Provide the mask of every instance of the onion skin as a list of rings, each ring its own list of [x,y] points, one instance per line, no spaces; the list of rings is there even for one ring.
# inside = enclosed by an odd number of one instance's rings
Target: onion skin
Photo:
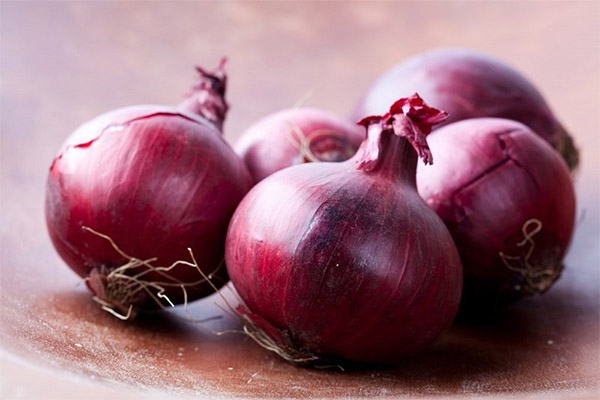
[[[434,107],[445,110],[450,117],[438,127],[469,118],[494,117],[516,120],[526,125],[543,138],[562,155],[571,170],[575,170],[579,162],[579,155],[572,138],[557,119],[537,89],[523,76],[511,67],[489,56],[472,51],[459,49],[442,49],[419,54],[394,67],[379,78],[361,99],[352,114],[353,120],[382,112],[400,94],[417,92],[427,100]]]
[[[319,363],[341,359],[357,362],[392,363],[431,344],[451,323],[458,308],[462,286],[462,270],[458,254],[447,229],[417,194],[415,180],[417,155],[402,131],[388,127],[392,119],[403,119],[416,132],[417,123],[397,111],[392,115],[363,121],[370,135],[352,159],[342,162],[307,163],[282,170],[259,182],[241,202],[232,219],[226,240],[226,263],[232,282],[246,305],[242,309],[253,324],[270,337],[287,360],[296,363]],[[413,98],[400,100],[410,106],[418,100]]]
[[[575,217],[575,193],[566,164],[554,150],[523,124],[505,119],[483,118],[462,121],[440,128],[428,137],[428,142],[437,159],[433,166],[419,165],[417,179],[419,193],[444,221],[454,239],[462,259],[465,275],[463,309],[467,310],[502,305],[528,295],[545,292],[558,278],[563,268],[562,261],[572,237]]]
[[[331,113],[312,108],[296,108],[283,110],[262,118],[244,132],[234,146],[235,150],[245,162],[255,181],[258,182],[273,173],[284,168],[306,162],[323,161],[343,161],[352,157],[364,138],[364,129],[339,118]]]
[[[156,257],[158,266],[168,266],[178,260],[190,260],[188,247],[192,249],[200,267],[205,274],[215,273],[215,285],[220,286],[228,279],[223,264],[224,241],[229,220],[239,202],[251,186],[251,178],[242,161],[225,142],[216,126],[220,124],[176,107],[154,106],[135,106],[118,109],[100,116],[83,125],[69,137],[51,166],[47,183],[45,210],[49,234],[59,254],[76,273],[85,279],[88,286],[97,297],[117,312],[124,315],[131,305],[137,309],[151,309],[169,303],[156,301],[157,291],[150,287],[155,299],[143,289],[131,298],[125,298],[124,286],[128,279],[112,280],[108,274],[128,261],[105,240],[81,229],[87,227],[110,237],[125,253],[142,260]],[[166,274],[156,271],[146,271],[144,281],[165,283],[165,294],[173,304],[196,299],[215,292],[207,282],[193,283],[203,279],[198,271],[188,266],[178,266]],[[130,276],[142,272],[142,267],[125,272]],[[179,283],[186,285],[187,295],[185,299]]]

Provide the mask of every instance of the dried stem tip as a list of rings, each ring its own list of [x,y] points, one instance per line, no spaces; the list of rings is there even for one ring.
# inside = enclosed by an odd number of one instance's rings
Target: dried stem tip
[[[195,66],[199,76],[196,82],[185,94],[185,98],[179,106],[180,109],[197,114],[212,122],[221,131],[229,106],[225,100],[225,95],[227,79],[226,70],[227,59],[224,56],[215,70],[210,72],[199,66]]]
[[[366,146],[374,149],[380,147],[380,137],[382,133],[392,133],[408,140],[416,151],[426,164],[431,164],[433,161],[429,147],[426,140],[426,136],[431,132],[433,125],[437,124],[445,120],[449,114],[434,108],[427,105],[419,95],[416,93],[409,97],[400,99],[391,106],[389,112],[381,116],[370,116],[363,119],[357,123],[367,128],[368,132],[368,141],[374,142]],[[373,151],[373,157],[368,157],[363,160],[364,165],[376,162],[379,155],[379,151]]]

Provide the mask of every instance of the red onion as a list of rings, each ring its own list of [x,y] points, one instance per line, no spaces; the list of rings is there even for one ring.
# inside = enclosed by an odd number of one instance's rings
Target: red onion
[[[404,354],[418,350],[431,343],[449,326],[458,308],[462,286],[462,269],[457,251],[443,223],[418,195],[415,181],[417,153],[430,163],[431,157],[425,138],[432,125],[444,119],[446,114],[425,105],[418,95],[397,101],[386,116],[367,118],[360,123],[368,128],[368,136],[354,157],[344,162],[307,163],[282,170],[258,183],[241,202],[232,219],[226,240],[226,263],[232,282],[245,303],[242,309],[261,343],[290,361],[298,363],[317,363],[327,359],[343,359],[362,362],[395,362]]]
[[[349,159],[354,153],[364,138],[363,129],[346,121],[340,119],[334,115],[317,109],[307,108],[295,108],[281,111],[263,118],[246,130],[234,146],[235,150],[244,160],[256,182],[261,180],[279,170],[290,166],[306,162],[323,161],[343,161]]]
[[[353,119],[357,120],[365,116],[382,112],[399,94],[418,92],[433,106],[448,111],[449,117],[444,124],[466,119],[481,117],[495,117],[511,119],[524,123],[559,151],[571,169],[575,169],[578,163],[578,152],[571,137],[556,118],[537,89],[521,74],[509,66],[486,55],[471,51],[455,49],[443,49],[420,54],[394,67],[378,79],[362,98],[353,113]]]
[[[523,124],[505,119],[482,118],[462,121],[440,128],[428,137],[428,142],[437,159],[433,166],[419,165],[417,176],[419,193],[444,221],[452,234],[462,259],[465,273],[465,284],[463,302],[466,309],[496,305],[528,295],[546,291],[559,276],[563,267],[562,261],[572,236],[575,214],[575,194],[566,164],[552,148]]]
[[[132,310],[192,300],[214,292],[211,286],[202,281],[201,274],[191,266],[182,265],[166,270],[150,267],[150,261],[166,267],[178,260],[189,260],[188,247],[192,249],[202,271],[225,281],[227,277],[223,262],[225,235],[230,218],[239,202],[251,186],[251,179],[243,162],[224,141],[220,130],[227,108],[224,98],[225,81],[224,60],[215,73],[209,73],[199,68],[200,78],[179,108],[160,106],[135,106],[118,109],[102,115],[84,124],[69,137],[52,164],[48,177],[46,199],[46,220],[51,239],[61,257],[76,273],[85,278],[88,286],[105,309],[127,316]]]

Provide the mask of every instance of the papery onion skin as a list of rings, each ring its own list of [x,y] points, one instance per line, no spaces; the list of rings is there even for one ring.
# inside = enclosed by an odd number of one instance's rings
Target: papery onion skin
[[[416,153],[407,140],[388,130],[378,132],[377,120],[363,122],[369,126],[369,136],[352,159],[338,163],[325,162],[304,164],[281,170],[257,184],[241,202],[231,221],[226,242],[226,263],[232,282],[245,303],[245,314],[283,350],[296,356],[285,358],[293,362],[343,359],[357,362],[392,363],[431,344],[450,324],[458,308],[462,286],[462,270],[458,254],[447,229],[417,194],[415,185]],[[411,105],[414,98],[402,100]]]
[[[419,193],[445,222],[454,239],[462,259],[465,273],[465,282],[462,310],[472,310],[501,305],[528,295],[545,292],[558,278],[563,268],[562,261],[572,238],[575,216],[575,193],[566,164],[550,146],[523,124],[505,119],[482,118],[462,121],[440,128],[428,137],[428,142],[437,159],[433,166],[419,165],[417,179]]]
[[[352,157],[364,138],[364,129],[348,122],[328,112],[313,108],[301,107],[280,111],[262,118],[246,130],[234,145],[234,149],[244,160],[255,181],[259,181],[281,169],[306,162],[323,161],[343,161]]]
[[[579,155],[572,138],[557,119],[542,96],[532,83],[517,71],[506,64],[485,54],[463,49],[441,49],[420,54],[405,61],[389,70],[376,81],[361,99],[352,114],[352,119],[357,120],[366,116],[382,112],[399,94],[417,92],[434,107],[445,110],[450,116],[440,127],[464,119],[483,117],[494,117],[510,119],[522,122],[543,138],[562,155],[571,170],[575,169],[579,162]]]
[[[142,260],[156,258],[155,265],[168,266],[178,260],[190,260],[188,248],[192,249],[200,267],[206,275],[214,273],[214,284],[220,286],[228,279],[223,263],[224,241],[229,220],[239,202],[251,186],[251,178],[243,162],[226,143],[216,126],[221,126],[218,120],[210,121],[211,113],[205,117],[189,112],[191,104],[188,100],[186,107],[138,106],[122,108],[102,115],[84,124],[69,137],[52,164],[48,176],[45,209],[49,234],[59,254],[76,273],[83,277],[94,294],[122,315],[133,305],[136,309],[157,308],[157,289],[151,288],[154,299],[143,289],[125,302],[122,297],[123,285],[132,282],[130,278],[107,282],[108,274],[128,261],[104,239],[81,229],[87,227],[108,236],[128,255]],[[193,284],[203,278],[198,271],[188,266],[179,266],[165,274],[155,271],[143,274],[143,280],[149,282],[165,282],[165,295],[175,304],[196,299],[215,292],[207,282]],[[123,272],[130,277],[145,269],[140,267],[135,270]],[[185,300],[181,284],[186,285],[187,296]],[[208,97],[221,95],[212,91]],[[224,63],[216,73],[223,72]],[[201,74],[201,82],[207,76]]]

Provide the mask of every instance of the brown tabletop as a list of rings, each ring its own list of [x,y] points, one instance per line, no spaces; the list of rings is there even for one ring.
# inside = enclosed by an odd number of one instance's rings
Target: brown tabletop
[[[0,398],[187,398],[254,397],[259,398],[420,397],[598,398],[600,377],[600,296],[599,292],[600,236],[599,178],[600,164],[600,2],[397,2],[46,2],[1,2],[1,163]],[[215,66],[222,55],[230,57],[228,98],[232,106],[225,128],[225,137],[232,142],[248,125],[265,114],[291,106],[311,89],[315,91],[308,104],[347,116],[360,95],[379,74],[406,57],[428,49],[457,45],[487,52],[513,65],[534,81],[582,148],[582,166],[576,178],[579,220],[562,279],[545,295],[525,300],[484,321],[455,324],[436,346],[392,369],[320,370],[293,367],[239,334],[218,336],[166,313],[145,316],[125,323],[100,310],[79,280],[55,253],[47,234],[42,211],[47,170],[62,141],[82,122],[111,108],[140,103],[177,103],[194,76],[192,65]],[[217,295],[192,304],[191,313],[197,318],[224,314]],[[209,325],[218,331],[237,324],[228,316]]]

